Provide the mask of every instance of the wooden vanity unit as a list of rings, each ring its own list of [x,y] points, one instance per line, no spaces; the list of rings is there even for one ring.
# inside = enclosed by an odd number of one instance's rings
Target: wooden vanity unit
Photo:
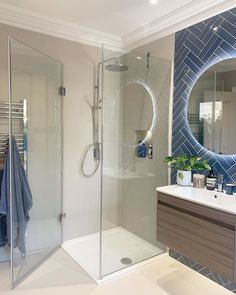
[[[203,190],[196,189],[192,188],[194,195],[194,201],[183,198],[166,193],[164,189],[157,189],[157,198],[158,202],[157,209],[157,239],[166,246],[179,252],[183,255],[219,274],[232,281],[236,281],[236,250],[235,246],[236,242],[235,228],[236,220],[236,214],[221,209],[222,198],[224,198],[223,194],[211,192],[212,195],[206,197],[208,204],[204,205],[197,201],[197,194],[201,194]],[[231,202],[236,202],[236,197],[225,196],[227,204],[229,198],[235,198],[229,200],[229,207]],[[215,208],[208,206],[212,200],[213,207],[215,203],[220,208]],[[199,196],[200,201],[205,199]],[[181,190],[177,188],[176,190]]]

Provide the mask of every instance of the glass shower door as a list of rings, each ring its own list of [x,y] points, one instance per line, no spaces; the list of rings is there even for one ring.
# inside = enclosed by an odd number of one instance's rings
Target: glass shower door
[[[61,218],[62,210],[62,100],[59,89],[62,85],[62,64],[49,57],[14,39],[9,39],[10,59],[10,77],[11,89],[9,105],[11,111],[10,122],[10,130],[12,137],[10,143],[11,157],[10,161],[11,165],[10,191],[11,209],[11,274],[13,287],[24,278],[53,252],[61,244],[62,234]],[[24,174],[17,162],[17,152],[15,148],[15,141],[18,149],[21,164],[24,168],[26,178],[23,182]],[[21,183],[17,183],[17,179],[21,178]]]
[[[160,243],[156,234],[156,216],[157,212],[156,187],[166,185],[168,181],[168,166],[162,161],[168,153],[168,119],[170,95],[171,62],[155,57],[152,53],[130,52],[122,50],[112,51],[104,48],[103,73],[103,102],[102,141],[102,185],[101,208],[101,265],[100,274],[101,278],[112,273],[166,252],[165,246]]]

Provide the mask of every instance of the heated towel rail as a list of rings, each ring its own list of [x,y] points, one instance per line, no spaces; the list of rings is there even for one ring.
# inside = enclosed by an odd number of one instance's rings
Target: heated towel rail
[[[19,152],[22,163],[27,172],[27,107],[26,98],[18,102],[12,102],[11,105],[6,101],[0,101],[0,163],[3,163],[7,152],[8,147],[9,133],[9,124],[5,124],[4,122],[6,119],[9,120],[10,110],[11,110],[12,127],[16,127],[20,131],[17,133],[12,130],[12,134],[15,137]]]

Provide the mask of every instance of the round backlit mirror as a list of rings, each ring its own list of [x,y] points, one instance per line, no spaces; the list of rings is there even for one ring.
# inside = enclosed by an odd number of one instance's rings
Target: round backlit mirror
[[[236,138],[235,134],[236,118],[235,114],[236,112],[236,59],[232,58],[218,63],[209,68],[196,82],[190,94],[188,106],[188,123],[193,135],[200,144],[210,151],[220,154],[236,154]]]

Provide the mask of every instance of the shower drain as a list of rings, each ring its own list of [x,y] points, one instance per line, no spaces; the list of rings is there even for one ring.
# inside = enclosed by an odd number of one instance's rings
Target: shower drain
[[[128,265],[132,263],[132,259],[131,259],[127,257],[126,257],[124,258],[123,258],[120,260],[122,264]]]

